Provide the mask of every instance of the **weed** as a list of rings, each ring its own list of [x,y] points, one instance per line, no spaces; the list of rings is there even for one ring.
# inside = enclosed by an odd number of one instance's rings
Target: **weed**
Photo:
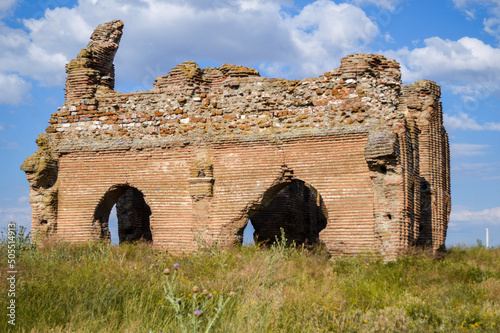
[[[210,292],[205,289],[201,290],[195,285],[191,291],[180,292],[176,280],[179,264],[174,264],[174,273],[170,274],[170,269],[166,268],[164,272],[166,276],[166,284],[164,287],[165,297],[175,311],[175,316],[181,328],[183,333],[191,332],[196,333],[201,331],[208,333],[219,318],[221,313],[231,299],[223,294],[225,293]],[[228,296],[234,296],[234,292],[230,292]]]
[[[276,244],[268,248],[254,245],[180,255],[156,252],[152,246],[139,243],[116,246],[94,243],[69,244],[61,241],[42,246],[32,243],[18,232],[19,259],[15,261],[18,277],[16,285],[16,331],[23,332],[215,332],[469,332],[497,332],[500,324],[500,248],[490,249],[483,247],[451,247],[439,261],[419,251],[390,262],[358,256],[330,258],[321,251],[311,251],[291,246],[282,233]],[[3,270],[0,277],[0,308],[6,308],[8,284]],[[8,332],[12,330],[3,314],[0,318],[0,331]],[[6,251],[6,239],[0,239],[0,254]],[[164,275],[165,266],[169,268],[171,274]],[[228,296],[232,289],[237,296]],[[174,263],[181,265],[175,269]]]

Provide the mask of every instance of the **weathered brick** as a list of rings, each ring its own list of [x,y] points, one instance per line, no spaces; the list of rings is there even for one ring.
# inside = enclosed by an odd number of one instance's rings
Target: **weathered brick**
[[[169,74],[156,79],[153,90],[124,94],[113,91],[114,81],[113,60],[122,32],[123,23],[115,21],[100,26],[95,30],[87,47],[67,65],[66,102],[50,119],[50,127],[36,140],[40,148],[22,166],[31,185],[32,231],[74,242],[109,237],[108,222],[110,208],[116,203],[118,211],[120,240],[143,238],[153,241],[154,245],[175,252],[195,250],[197,238],[226,245],[240,241],[241,231],[251,219],[261,240],[273,240],[283,226],[287,237],[300,243],[323,242],[332,253],[341,255],[372,251],[391,259],[413,244],[422,244],[436,250],[443,249],[450,209],[449,150],[447,134],[443,127],[439,85],[423,80],[407,86],[402,85],[398,63],[379,55],[356,54],[342,58],[340,67],[319,77],[300,80],[265,79],[254,69],[226,64],[218,68],[201,68],[189,61],[177,66]]]

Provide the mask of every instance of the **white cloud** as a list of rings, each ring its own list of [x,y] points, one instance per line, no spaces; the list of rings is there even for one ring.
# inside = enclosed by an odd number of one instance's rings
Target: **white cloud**
[[[472,119],[465,113],[461,113],[457,115],[453,115],[443,114],[443,118],[444,124],[447,129],[470,130],[481,130],[484,128],[478,124],[477,124],[476,120]]]
[[[456,115],[452,115],[444,114],[443,116],[444,124],[447,129],[460,130],[473,130],[480,131],[487,130],[496,131],[500,131],[500,123],[495,123],[489,122],[482,124],[478,124],[476,120],[470,117],[465,113],[460,113]]]
[[[486,153],[484,149],[489,147],[489,145],[468,144],[450,143],[450,148],[452,156],[456,157],[463,156],[476,156],[485,155]]]
[[[494,36],[498,39],[500,39],[500,0],[453,0],[457,8],[463,10],[471,19],[475,19],[474,11],[477,7],[481,6],[486,8],[488,11],[490,17],[483,19],[484,31]],[[471,10],[470,7],[475,7]]]
[[[421,79],[428,79],[436,81],[443,87],[450,89],[453,93],[461,96],[461,101],[452,106],[456,113],[476,111],[480,107],[480,103],[491,96],[500,97],[500,61],[500,49],[491,46],[476,38],[464,37],[456,41],[434,37],[425,39],[423,47],[411,49],[405,47],[395,51],[383,52],[387,56],[395,59],[401,63],[403,82],[411,82]],[[486,124],[480,125],[476,123],[464,124],[462,119],[455,117],[448,117],[448,122],[452,125],[465,127],[478,130],[485,129],[496,130],[499,124]]]
[[[362,10],[354,6],[346,4],[338,4],[328,1],[318,1],[305,7],[298,15],[286,20],[288,29],[292,37],[292,41],[298,52],[293,56],[297,58],[295,65],[301,67],[303,75],[317,75],[337,67],[339,58],[353,52],[357,52],[373,40],[379,33],[377,26],[370,20]]]
[[[18,226],[22,225],[30,229],[31,219],[31,209],[28,203],[24,203],[17,206],[12,207],[0,207],[0,230],[6,227],[11,222],[16,222]]]
[[[399,60],[403,65],[402,69],[405,81],[413,81],[424,78],[428,78],[439,81],[459,81],[472,82],[486,85],[499,82],[497,80],[491,81],[491,76],[500,74],[500,64],[497,60],[500,56],[500,50],[484,43],[484,42],[475,38],[464,37],[456,41],[448,40],[444,40],[438,37],[431,37],[424,41],[425,47],[410,50],[406,47],[398,50],[385,52],[388,55]]]
[[[451,223],[453,224],[457,222],[468,222],[473,224],[486,225],[484,224],[496,225],[494,226],[500,225],[500,207],[491,208],[478,211],[473,211],[460,207],[456,211],[452,210],[450,218]]]
[[[397,5],[403,1],[401,0],[353,0],[352,2],[357,5],[370,4],[372,4],[384,9],[389,10],[395,10]]]
[[[31,97],[30,96],[29,92],[31,88],[31,84],[23,79],[18,75],[14,74],[4,74],[0,73],[0,104],[7,104],[16,105],[21,103]]]
[[[465,178],[477,180],[486,181],[494,180],[500,173],[500,163],[471,163],[453,162],[451,166],[452,178],[456,180]]]
[[[500,131],[500,123],[496,123],[488,122],[489,123],[485,123],[484,127],[489,130]]]
[[[0,123],[0,132],[6,129],[7,127],[7,125],[3,123]]]
[[[360,8],[350,4],[338,4],[332,1],[320,0],[303,7],[297,15],[291,16],[282,11],[282,5],[289,5],[291,1],[273,0],[221,0],[217,1],[137,0],[120,1],[116,0],[80,0],[75,7],[46,10],[43,18],[24,20],[25,31],[0,25],[0,72],[9,72],[31,77],[46,85],[60,85],[65,81],[64,65],[77,55],[80,49],[87,45],[92,30],[99,24],[120,18],[125,24],[123,39],[115,61],[118,80],[151,84],[158,75],[167,73],[174,66],[186,60],[207,60],[217,63],[230,63],[251,66],[257,63],[262,64],[261,70],[282,76],[297,77],[317,75],[337,67],[339,58],[349,53],[361,51],[379,34],[377,27]]]
[[[49,44],[46,45],[30,38],[22,29],[13,29],[0,23],[0,63],[0,73],[13,73],[36,79],[47,85],[62,84],[65,77],[64,70],[64,66],[70,58],[66,58],[60,51],[61,47],[56,47]],[[64,45],[64,41],[62,39],[59,44]]]
[[[473,20],[475,19],[475,15],[476,15],[474,10],[466,10],[464,11],[467,16],[467,20]]]
[[[4,16],[14,5],[15,3],[19,1],[20,0],[0,0],[0,18]]]

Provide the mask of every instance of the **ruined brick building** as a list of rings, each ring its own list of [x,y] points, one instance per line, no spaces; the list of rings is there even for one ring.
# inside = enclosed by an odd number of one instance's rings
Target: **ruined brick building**
[[[111,209],[116,203],[120,241],[144,238],[161,248],[176,252],[196,249],[198,239],[228,245],[241,241],[242,233],[250,218],[260,241],[272,240],[284,228],[287,238],[298,243],[324,243],[332,254],[352,254],[372,250],[390,258],[413,244],[422,244],[438,250],[444,247],[450,208],[449,149],[447,135],[443,127],[439,85],[425,80],[402,86],[399,64],[380,55],[357,54],[342,58],[340,67],[315,78],[292,80],[263,78],[255,69],[231,65],[202,69],[194,62],[184,62],[156,80],[151,90],[132,93],[115,93],[113,60],[122,34],[123,22],[114,21],[99,26],[92,35],[90,43],[67,65],[66,101],[51,118],[46,131],[37,138],[38,150],[21,165],[31,186],[32,231],[42,236],[60,238],[71,242],[109,239],[108,221]]]

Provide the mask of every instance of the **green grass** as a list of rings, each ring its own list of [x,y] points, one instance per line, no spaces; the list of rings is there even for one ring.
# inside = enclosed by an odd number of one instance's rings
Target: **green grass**
[[[182,332],[181,324],[189,331],[203,332],[212,321],[211,332],[492,332],[499,332],[500,323],[500,249],[486,249],[482,247],[452,247],[439,261],[417,252],[388,263],[364,257],[330,258],[321,250],[312,251],[286,248],[262,249],[256,246],[234,248],[226,251],[213,250],[176,256],[158,252],[144,244],[113,246],[94,244],[71,245],[61,242],[52,246],[34,249],[25,241],[17,264],[16,327],[9,325],[4,312],[8,301],[6,271],[2,268],[0,281],[0,332]],[[0,266],[7,267],[6,243],[2,240]],[[196,309],[204,310],[200,316],[193,315]],[[164,274],[164,268],[170,268],[170,274]]]

